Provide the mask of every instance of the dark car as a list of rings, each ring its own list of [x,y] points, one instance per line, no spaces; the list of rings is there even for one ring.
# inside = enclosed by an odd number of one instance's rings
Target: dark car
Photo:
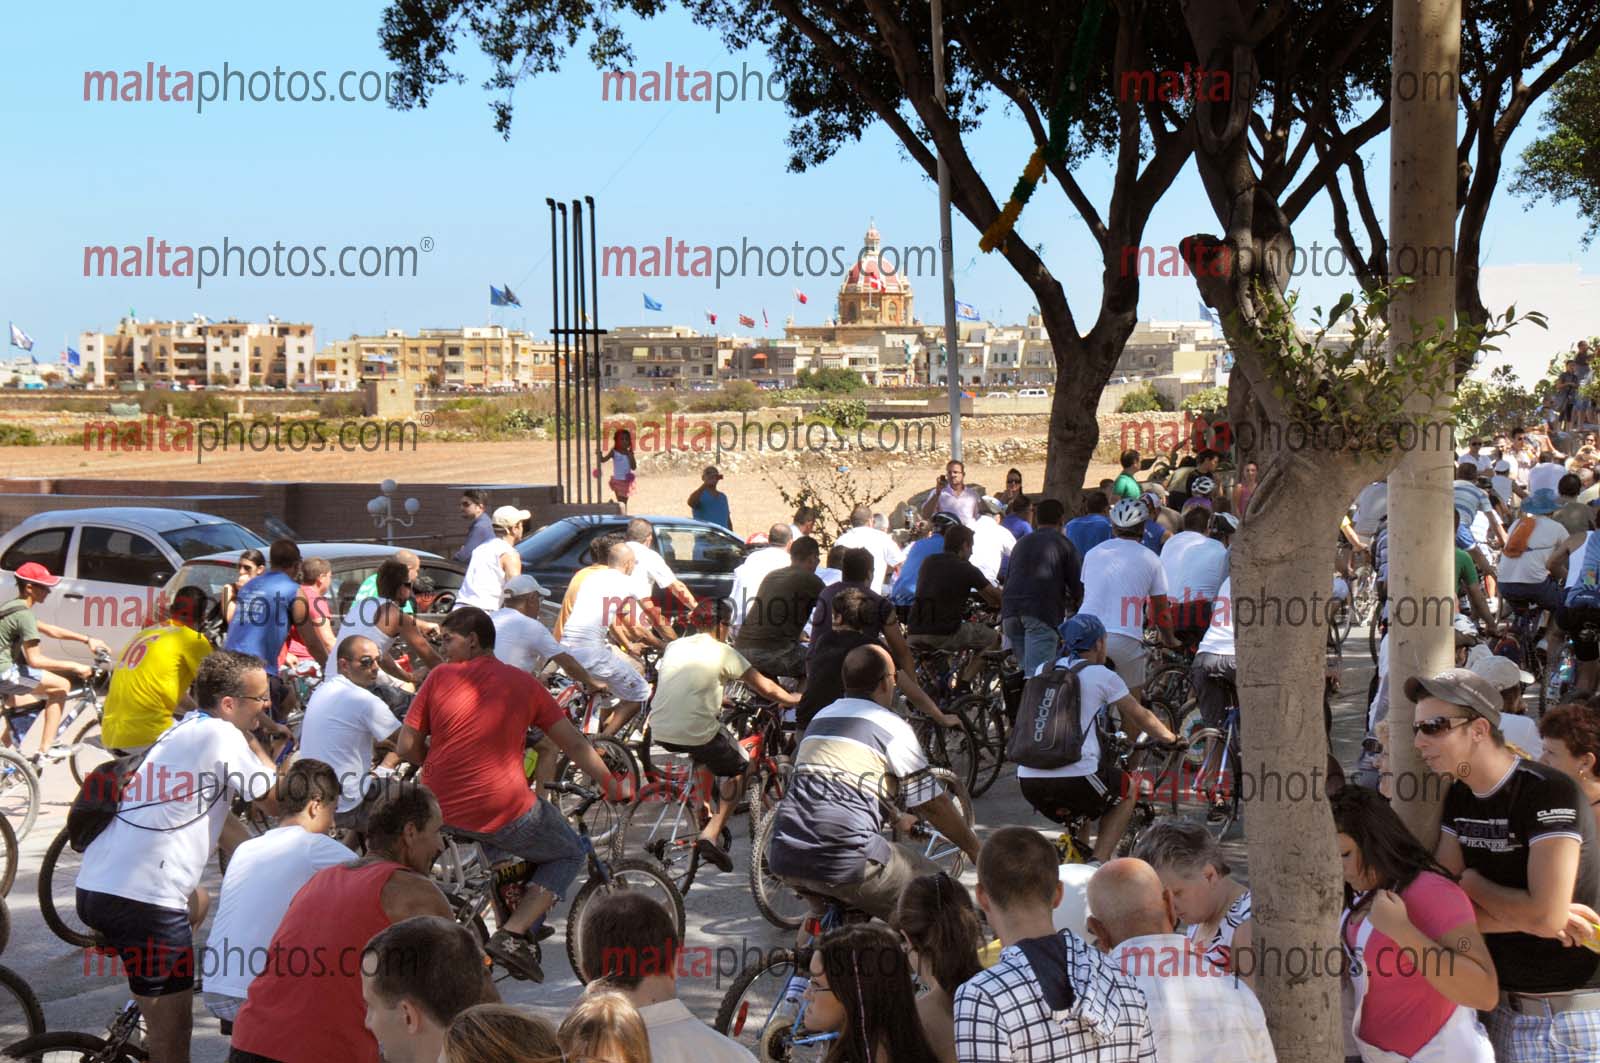
[[[744,559],[746,547],[735,535],[720,526],[684,517],[646,516],[655,530],[655,547],[676,575],[698,599],[731,597],[734,571]],[[594,537],[606,533],[623,534],[631,517],[618,515],[586,515],[565,518],[544,527],[517,545],[524,571],[551,592],[549,601],[559,606],[574,572],[591,563],[587,550]],[[667,605],[658,592],[660,604]]]

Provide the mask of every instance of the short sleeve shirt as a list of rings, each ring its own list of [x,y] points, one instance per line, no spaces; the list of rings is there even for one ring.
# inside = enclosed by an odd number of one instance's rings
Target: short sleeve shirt
[[[915,598],[908,619],[908,633],[915,635],[949,635],[959,630],[970,596],[991,583],[975,565],[954,554],[942,552],[928,558],[922,565]]]
[[[796,565],[788,565],[767,574],[747,607],[736,643],[741,650],[782,650],[793,646],[799,642],[803,630],[824,588],[821,578],[814,573]]]
[[[653,588],[668,589],[677,579],[671,568],[658,552],[647,545],[629,540],[628,545],[635,558],[635,566],[631,575],[635,588],[635,596],[642,601],[650,599]]]
[[[140,631],[123,649],[110,680],[102,724],[102,738],[107,748],[129,748],[149,745],[173,724],[175,709],[194,678],[199,664],[213,649],[209,641],[198,632],[176,621]]]
[[[533,677],[488,655],[457,663],[444,664],[432,670],[414,698],[404,723],[431,742],[423,769],[423,781],[436,795],[446,824],[476,833],[492,833],[529,811],[535,799],[524,770],[525,737],[530,726],[547,731],[565,717],[547,689]]]
[[[1079,710],[1084,739],[1079,759],[1073,763],[1056,769],[1035,769],[1019,764],[1017,768],[1018,778],[1074,778],[1094,775],[1099,770],[1101,755],[1100,734],[1101,716],[1107,707],[1129,695],[1130,691],[1125,682],[1111,669],[1103,665],[1087,664],[1078,671],[1080,698]],[[1041,665],[1035,675],[1043,675],[1056,668],[1068,669],[1074,666],[1076,658],[1063,657],[1054,662]]]
[[[737,650],[707,632],[669,642],[658,663],[658,679],[651,703],[650,730],[654,740],[681,745],[702,745],[710,741],[718,731],[724,684],[740,678],[751,666]]]
[[[620,569],[606,568],[595,571],[584,580],[563,628],[562,641],[571,646],[605,646],[608,629],[621,616],[631,616],[636,609],[633,582]]]
[[[303,757],[322,761],[333,768],[341,786],[341,796],[336,812],[350,812],[362,803],[365,781],[371,770],[374,743],[391,738],[400,727],[400,722],[386,703],[374,693],[359,686],[342,675],[334,675],[318,685],[307,702],[302,729],[300,753]]]
[[[494,654],[498,660],[531,674],[538,673],[551,658],[564,652],[561,645],[541,622],[509,607],[503,607],[490,614],[496,630]]]
[[[1600,900],[1600,859],[1593,816],[1573,779],[1553,768],[1519,758],[1509,773],[1487,795],[1479,797],[1463,782],[1455,781],[1446,792],[1440,832],[1457,839],[1466,868],[1475,870],[1491,882],[1512,889],[1527,890],[1529,859],[1534,846],[1552,839],[1569,838],[1580,843],[1579,867],[1572,900],[1594,907]],[[1556,939],[1517,932],[1484,934],[1502,989],[1528,993],[1558,992],[1599,984],[1600,957],[1584,948],[1568,948]]]
[[[39,640],[40,636],[37,625],[37,619],[25,599],[18,597],[0,607],[0,611],[9,614],[0,619],[0,675],[13,668],[25,666],[25,660],[13,657],[12,648],[14,639],[19,648]]]

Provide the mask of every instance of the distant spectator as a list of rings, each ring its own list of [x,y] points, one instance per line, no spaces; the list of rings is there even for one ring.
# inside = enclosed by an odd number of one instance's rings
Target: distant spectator
[[[487,512],[488,495],[485,491],[476,488],[463,491],[460,502],[461,514],[469,526],[465,542],[451,557],[457,562],[464,564],[469,560],[473,550],[494,537],[491,520]]]
[[[1113,484],[1113,494],[1118,498],[1138,498],[1144,492],[1135,475],[1139,471],[1141,456],[1137,450],[1127,450],[1122,453],[1120,458],[1121,470]]]
[[[1008,504],[1006,515],[1001,519],[1001,524],[1019,540],[1033,530],[1032,523],[1034,516],[1034,502],[1026,496],[1020,494]]]
[[[716,466],[709,466],[703,471],[701,485],[689,496],[687,504],[694,519],[722,526],[731,532],[732,528],[728,496],[719,490],[718,485],[723,478]]]
[[[962,524],[970,527],[976,518],[978,504],[981,496],[977,488],[966,485],[964,463],[952,459],[945,467],[945,473],[938,478],[935,487],[923,504],[920,511],[923,517],[929,519],[940,513],[950,513]]]

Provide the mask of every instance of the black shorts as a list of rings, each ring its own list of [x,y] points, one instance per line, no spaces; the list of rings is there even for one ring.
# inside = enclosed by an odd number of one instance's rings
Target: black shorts
[[[1065,778],[1020,778],[1020,788],[1023,796],[1035,810],[1053,821],[1064,825],[1076,817],[1099,818],[1120,802],[1124,791],[1124,775],[1120,768],[1101,766],[1093,775]]]
[[[80,919],[104,938],[107,947],[115,951],[134,996],[157,997],[192,990],[195,983],[195,955],[193,937],[186,910],[173,910],[118,896],[79,888],[76,892],[76,908]]]
[[[708,743],[691,746],[659,742],[662,747],[672,752],[689,754],[695,765],[706,768],[717,778],[743,777],[748,764],[748,758],[743,749],[726,729],[720,729]]]

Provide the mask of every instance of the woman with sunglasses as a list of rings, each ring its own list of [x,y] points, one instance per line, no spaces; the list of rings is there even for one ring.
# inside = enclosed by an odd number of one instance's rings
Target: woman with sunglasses
[[[908,946],[911,965],[918,979],[927,988],[915,1003],[925,1033],[940,1063],[957,1063],[953,997],[956,989],[980,971],[979,949],[982,937],[977,913],[966,887],[943,873],[914,878],[903,890],[893,921]]]
[[[1543,739],[1543,750],[1540,761],[1565,773],[1576,781],[1584,801],[1596,818],[1598,831],[1600,828],[1600,708],[1577,704],[1566,704],[1551,710],[1539,722],[1539,731]]]
[[[1499,1000],[1498,978],[1478,926],[1472,902],[1451,874],[1420,844],[1382,796],[1370,789],[1348,785],[1331,798],[1345,885],[1345,909],[1341,924],[1341,944],[1348,954],[1356,1008],[1352,1030],[1365,1062],[1404,1060],[1450,1063],[1493,1063],[1496,1056],[1475,1009],[1492,1009]]]
[[[838,1033],[822,1063],[938,1063],[919,1019],[907,956],[893,934],[881,925],[859,924],[830,931],[811,954],[810,978],[805,995],[804,1027],[809,1031]]]
[[[231,623],[236,611],[238,593],[247,583],[265,570],[266,558],[258,549],[248,548],[241,552],[237,565],[236,577],[233,582],[222,587],[219,600],[223,617],[226,623]]]
[[[1018,469],[1012,468],[1006,472],[1005,489],[996,496],[1008,509],[1012,502],[1023,495],[1022,484],[1022,475]]]

